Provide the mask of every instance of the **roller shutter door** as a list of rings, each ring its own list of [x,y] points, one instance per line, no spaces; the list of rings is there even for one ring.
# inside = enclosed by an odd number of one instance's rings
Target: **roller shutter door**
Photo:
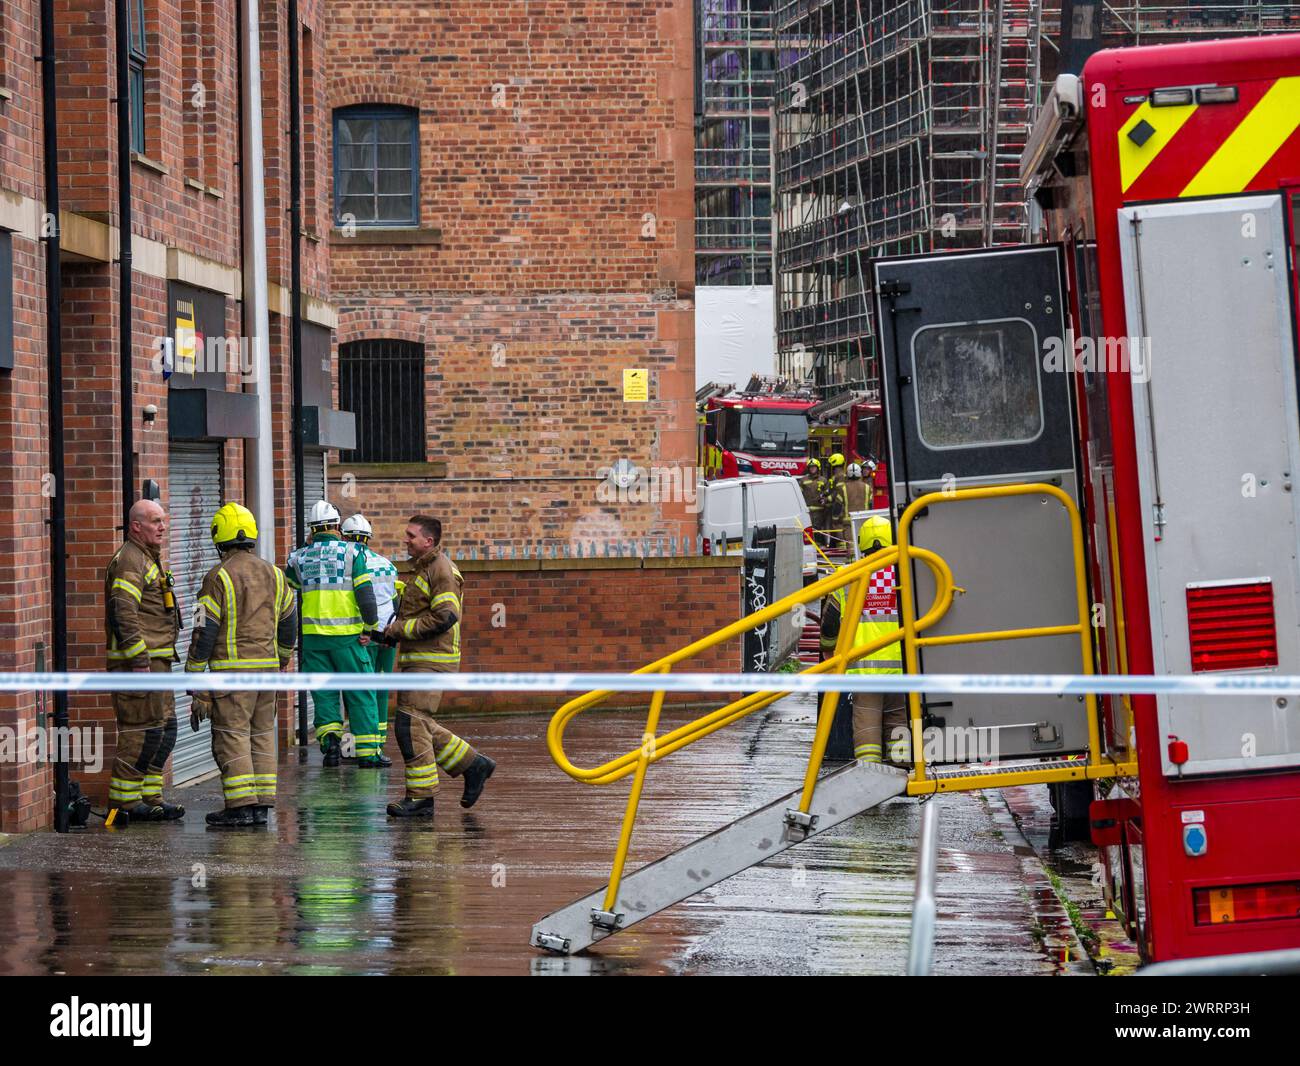
[[[326,492],[326,468],[324,451],[304,450],[304,499],[302,503],[305,523],[307,514],[316,502],[328,499]]]
[[[210,535],[211,517],[222,504],[221,452],[219,444],[172,445],[169,456],[169,498],[168,503],[170,535],[168,565],[173,573],[178,599],[182,609],[182,627],[177,650],[181,661],[174,669],[181,670],[190,643],[194,613],[203,577],[219,560]],[[211,722],[206,720],[198,732],[192,731],[189,720],[190,697],[178,692],[176,703],[178,719],[178,738],[172,761],[174,784],[181,784],[218,769],[211,755]]]

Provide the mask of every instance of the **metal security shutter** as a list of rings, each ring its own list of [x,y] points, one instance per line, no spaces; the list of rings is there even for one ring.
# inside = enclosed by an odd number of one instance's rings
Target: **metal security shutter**
[[[302,503],[305,518],[311,507],[318,501],[328,499],[326,492],[325,451],[304,450],[304,499]]]
[[[168,565],[173,572],[178,600],[182,610],[182,626],[177,650],[182,662],[174,668],[180,670],[190,643],[194,613],[203,576],[219,561],[210,536],[211,517],[222,503],[221,452],[218,444],[183,445],[172,443],[169,457],[169,497],[167,501],[170,531]],[[192,731],[189,721],[190,697],[178,692],[176,703],[178,719],[178,739],[172,761],[174,784],[180,784],[218,769],[211,755],[210,722],[204,722],[200,731]]]

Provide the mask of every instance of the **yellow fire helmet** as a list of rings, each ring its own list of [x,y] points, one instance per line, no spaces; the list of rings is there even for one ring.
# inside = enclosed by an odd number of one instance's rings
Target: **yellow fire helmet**
[[[840,453],[833,453],[829,459],[829,464],[832,468],[836,468],[844,466],[846,461],[844,455]]]
[[[881,547],[888,547],[893,545],[892,527],[889,519],[883,515],[873,515],[865,520],[860,528],[858,543],[860,553],[865,554],[871,550],[874,543],[878,542]]]
[[[820,472],[821,466],[820,461],[816,458],[809,458],[806,465],[807,472],[812,473],[816,473]]]
[[[220,549],[251,545],[256,542],[258,534],[256,522],[253,514],[245,507],[236,503],[226,503],[214,514],[211,525],[211,533],[214,544]]]

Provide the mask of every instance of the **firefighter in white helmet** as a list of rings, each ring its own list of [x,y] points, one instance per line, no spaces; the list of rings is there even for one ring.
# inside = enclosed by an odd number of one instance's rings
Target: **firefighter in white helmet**
[[[374,551],[369,545],[373,535],[372,525],[361,513],[349,517],[342,522],[341,531],[345,539],[360,546],[366,554],[366,567],[371,572],[379,623],[369,632],[370,640],[366,647],[376,674],[389,674],[393,672],[397,653],[396,642],[384,637],[384,631],[395,616],[399,584],[397,569],[389,559]],[[387,737],[389,693],[386,689],[375,692],[378,717],[379,746],[377,756],[384,766],[391,766],[391,761],[383,752]]]
[[[312,542],[290,554],[285,568],[291,587],[302,592],[302,621],[303,639],[300,662],[305,672],[348,673],[373,673],[373,667],[367,647],[370,633],[379,622],[372,576],[367,567],[364,549],[341,538],[339,511],[323,499],[313,506],[308,517]],[[380,767],[378,722],[373,691],[348,691],[346,704],[359,767]],[[315,731],[325,767],[339,766],[342,756],[343,719],[339,691],[313,691]]]
[[[855,759],[868,762],[882,762],[882,727],[886,711],[896,730],[903,722],[904,696],[900,693],[855,692],[852,697],[852,722]],[[883,635],[897,631],[899,624],[895,569],[891,566],[874,571],[870,576],[868,592],[852,644],[857,647]],[[897,675],[902,673],[903,657],[902,645],[900,641],[885,646],[850,665],[845,672],[851,675]],[[824,658],[834,653],[850,585],[836,591],[822,603],[821,644]],[[891,522],[885,515],[874,515],[864,522],[859,533],[859,551],[864,558],[893,544]],[[891,746],[891,761],[899,761],[900,753]]]

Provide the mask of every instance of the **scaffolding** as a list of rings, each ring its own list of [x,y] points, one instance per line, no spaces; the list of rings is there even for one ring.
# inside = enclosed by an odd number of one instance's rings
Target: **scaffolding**
[[[777,52],[774,164],[778,373],[832,392],[845,388],[875,389],[879,377],[868,266],[873,257],[1020,243],[1027,240],[1029,219],[1018,174],[1019,161],[1038,106],[1058,69],[1060,0],[776,0],[774,23]],[[1152,4],[1133,1],[1103,5],[1102,42],[1108,47],[1300,29],[1300,7],[1289,4]]]
[[[772,280],[771,109],[777,56],[772,17],[773,0],[697,0],[697,97],[695,142],[696,280],[699,285],[769,285]]]

